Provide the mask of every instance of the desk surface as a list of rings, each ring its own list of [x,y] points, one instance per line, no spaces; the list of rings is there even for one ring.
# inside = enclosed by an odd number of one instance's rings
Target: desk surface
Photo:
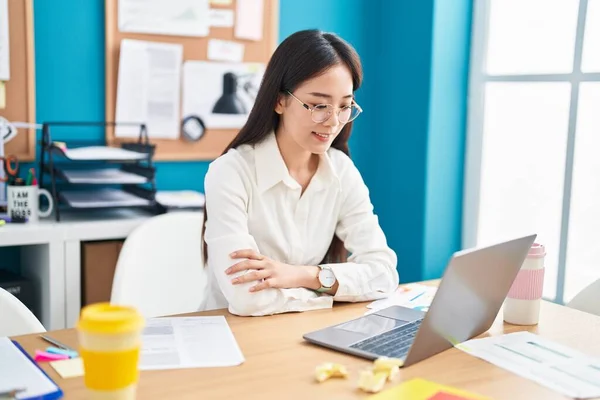
[[[366,303],[353,304],[338,304],[333,309],[262,317],[235,317],[222,310],[200,313],[196,315],[225,315],[246,359],[244,364],[238,367],[141,372],[138,399],[199,399],[360,399],[368,396],[355,388],[359,371],[370,365],[369,361],[313,346],[303,341],[301,334],[362,315],[366,310]],[[453,348],[401,371],[401,380],[420,377],[486,395],[495,399],[526,400],[536,399],[557,400],[566,397]],[[525,328],[503,324],[500,313],[495,323],[485,336],[527,330],[593,355],[600,356],[600,342],[597,337],[600,330],[600,318],[548,302],[543,302],[539,326]],[[347,380],[334,379],[318,384],[313,379],[314,366],[327,361],[344,363],[351,373]],[[46,364],[45,369],[64,391],[67,399],[86,399],[82,377],[63,380]],[[38,348],[44,348],[47,344],[34,335],[16,338],[31,355]],[[76,348],[76,332],[72,330],[52,331],[51,336]],[[387,383],[386,388],[393,387],[394,383]]]

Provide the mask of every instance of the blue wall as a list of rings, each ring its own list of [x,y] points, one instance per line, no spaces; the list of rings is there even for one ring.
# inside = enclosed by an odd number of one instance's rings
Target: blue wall
[[[461,247],[462,209],[466,122],[468,75],[468,62],[470,55],[471,0],[436,0],[434,12],[430,101],[426,175],[426,203],[423,260],[423,279],[432,279],[440,276],[450,254]]]
[[[406,282],[439,276],[450,254],[460,247],[462,188],[471,6],[472,0],[280,0],[280,40],[299,29],[314,28],[336,32],[354,45],[361,56],[365,73],[363,86],[357,94],[357,100],[365,111],[356,122],[350,144],[352,155],[370,189],[373,202],[390,245],[398,253],[401,281]],[[34,0],[37,102],[37,121],[64,120],[101,120],[105,117],[104,42],[104,1]],[[202,191],[207,162],[161,162],[158,167],[157,182],[159,189],[194,189]],[[102,143],[104,138],[101,130],[57,132],[63,140],[85,137]],[[0,249],[0,260],[17,261],[16,249]]]
[[[413,281],[421,279],[421,272],[424,228],[426,152],[428,121],[428,107],[430,92],[430,77],[433,1],[394,1],[385,3],[386,7],[382,7],[379,14],[379,31],[372,40],[376,44],[377,80],[377,101],[371,107],[377,107],[378,119],[373,151],[376,172],[369,182],[373,196],[373,201],[390,244],[397,253],[401,281]]]

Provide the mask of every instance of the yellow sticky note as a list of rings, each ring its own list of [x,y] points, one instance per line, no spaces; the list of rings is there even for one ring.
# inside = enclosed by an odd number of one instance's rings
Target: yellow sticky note
[[[459,400],[491,400],[491,398],[483,396],[463,390],[452,387],[439,384],[423,379],[417,378],[405,382],[395,387],[369,397],[368,400],[395,400],[400,399],[423,400],[442,400],[446,399]]]
[[[6,88],[5,83],[4,81],[0,81],[0,109],[4,109],[6,106]]]
[[[83,376],[84,375],[84,371],[82,358],[78,357],[77,358],[55,361],[49,363],[56,372],[64,379]]]

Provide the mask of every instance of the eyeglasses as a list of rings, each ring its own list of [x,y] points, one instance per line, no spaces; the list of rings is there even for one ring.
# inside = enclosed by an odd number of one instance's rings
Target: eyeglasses
[[[299,99],[288,90],[285,91],[301,104],[305,108],[311,112],[312,120],[316,123],[323,123],[330,119],[335,109],[334,105],[328,104],[318,104],[313,107],[310,106]],[[352,121],[358,117],[363,111],[361,107],[352,99],[352,104],[341,108],[337,110],[337,115],[339,122],[344,124]]]

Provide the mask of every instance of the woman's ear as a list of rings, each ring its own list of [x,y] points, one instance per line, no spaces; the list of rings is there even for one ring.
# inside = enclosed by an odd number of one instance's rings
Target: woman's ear
[[[278,96],[277,102],[275,108],[275,112],[280,115],[283,114],[283,110],[284,110],[287,97],[280,93]]]

